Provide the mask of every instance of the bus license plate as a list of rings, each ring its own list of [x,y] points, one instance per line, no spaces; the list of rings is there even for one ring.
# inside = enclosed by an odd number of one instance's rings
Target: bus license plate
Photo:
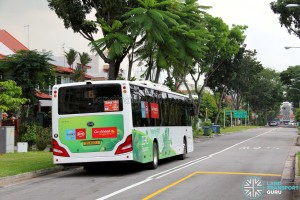
[[[85,146],[95,145],[99,145],[100,143],[100,141],[94,141],[96,140],[92,141],[84,141],[83,144]]]

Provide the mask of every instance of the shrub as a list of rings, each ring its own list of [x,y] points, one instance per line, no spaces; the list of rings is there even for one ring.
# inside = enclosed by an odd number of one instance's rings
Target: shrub
[[[193,136],[195,137],[203,135],[203,130],[200,128],[196,129],[193,129]]]
[[[49,145],[51,144],[51,130],[48,128],[44,128],[40,126],[37,127],[36,138],[36,143],[37,149],[42,151],[43,150]]]
[[[29,149],[31,149],[33,144],[36,142],[36,131],[38,125],[36,123],[30,122],[23,122],[20,127],[21,141],[23,142],[27,142],[29,147]]]
[[[211,127],[212,125],[211,121],[205,121],[207,122],[202,122],[201,124],[202,128],[203,126],[207,126]]]
[[[22,124],[21,124],[20,128],[21,140],[23,142],[28,142],[29,149],[32,149],[32,147],[35,143],[36,145],[38,150],[44,150],[47,146],[51,144],[51,130],[48,128],[44,128],[38,124],[34,122],[26,122]]]

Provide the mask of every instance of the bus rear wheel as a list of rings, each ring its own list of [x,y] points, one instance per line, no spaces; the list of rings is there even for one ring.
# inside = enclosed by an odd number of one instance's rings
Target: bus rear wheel
[[[184,160],[187,156],[187,143],[185,137],[183,140],[183,153],[179,155],[179,159],[182,160]]]
[[[153,160],[149,163],[148,167],[150,168],[148,169],[156,169],[158,166],[158,162],[159,158],[158,153],[158,146],[156,142],[154,142],[153,145]]]

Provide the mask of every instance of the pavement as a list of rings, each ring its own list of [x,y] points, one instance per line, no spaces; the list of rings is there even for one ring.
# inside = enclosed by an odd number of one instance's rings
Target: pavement
[[[55,173],[64,170],[64,167],[60,166],[54,166],[56,167],[40,170],[39,170],[31,172],[24,173],[12,176],[4,177],[0,178],[0,188],[5,186],[8,185],[18,182],[33,178],[46,175],[53,173]]]

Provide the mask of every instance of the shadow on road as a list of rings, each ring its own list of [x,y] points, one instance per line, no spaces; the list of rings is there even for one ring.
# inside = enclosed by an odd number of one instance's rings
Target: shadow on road
[[[152,170],[148,168],[147,165],[139,163],[133,162],[102,162],[100,163],[91,163],[84,166],[84,167],[80,166],[76,167],[73,171],[73,173],[69,173],[63,176],[64,177],[78,177],[83,176],[81,177],[92,176],[110,177],[115,176],[125,176],[127,175],[139,173],[144,171],[148,171]],[[177,162],[179,158],[175,157],[170,158],[164,159],[159,161],[159,164],[158,169],[164,165],[168,164],[172,162]],[[72,166],[71,169],[73,168]]]

